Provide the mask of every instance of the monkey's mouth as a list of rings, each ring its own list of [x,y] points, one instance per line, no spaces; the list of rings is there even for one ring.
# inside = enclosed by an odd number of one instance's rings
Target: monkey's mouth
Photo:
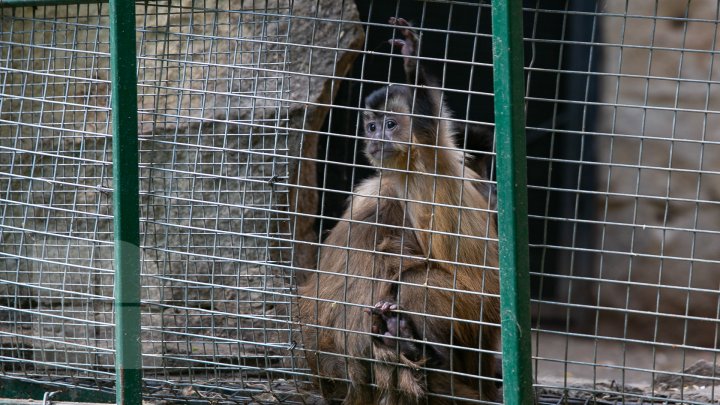
[[[368,142],[366,150],[368,155],[374,159],[379,161],[382,160],[387,160],[391,157],[393,149],[391,145],[385,142],[376,142]]]

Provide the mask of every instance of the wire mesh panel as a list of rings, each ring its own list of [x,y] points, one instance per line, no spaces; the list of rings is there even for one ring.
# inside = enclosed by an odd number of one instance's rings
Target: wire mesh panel
[[[143,300],[147,303],[144,317],[147,365],[145,379],[176,380],[183,386],[212,379],[227,380],[242,388],[250,377],[272,380],[272,370],[289,368],[291,280],[287,265],[291,257],[289,240],[288,191],[287,81],[286,72],[290,4],[281,2],[243,4],[197,2],[145,7],[138,37],[139,49],[141,204],[143,247]]]
[[[109,86],[107,79],[107,35],[103,33],[103,11],[95,6],[83,6],[74,13],[63,7],[45,11],[26,9],[3,9],[0,46],[0,186],[2,199],[0,221],[0,337],[2,372],[27,377],[39,373],[103,378],[111,377],[113,364],[111,299],[112,295],[112,242],[110,140],[108,133]]]
[[[138,61],[142,261],[142,345],[146,396],[154,399],[248,403],[321,403],[325,400],[450,402],[499,403],[498,280],[494,174],[492,56],[490,5],[471,2],[320,0],[316,2],[211,0],[137,3]],[[535,389],[539,403],[716,403],[719,298],[717,121],[718,2],[649,0],[555,1],[525,0],[524,15],[530,254]],[[2,8],[0,39],[0,377],[108,388],[114,376],[112,224],[111,179],[107,6],[65,5],[34,8]]]
[[[530,219],[531,227],[541,230],[532,241],[538,298],[535,302],[536,375],[541,391],[581,398],[593,398],[611,403],[717,403],[717,324],[720,257],[717,252],[717,140],[716,105],[718,4],[710,1],[629,1],[526,3],[526,41],[536,62],[526,69],[530,91],[537,81],[550,79],[555,87],[545,94],[528,97],[529,117],[533,108],[551,110],[546,126],[527,124],[543,138],[542,146],[529,149],[529,160],[550,169],[531,186],[531,198],[543,201]],[[564,37],[547,38],[541,28],[549,22],[562,27]],[[554,60],[544,61],[540,50],[552,50]],[[554,111],[574,111],[567,117]],[[576,151],[569,151],[566,145],[578,145]],[[559,214],[562,204],[570,209]]]
[[[524,1],[528,162],[535,369],[538,399],[543,403],[716,403],[717,369],[718,263],[715,245],[716,228],[714,109],[717,3],[709,1],[584,1]],[[388,15],[408,16],[424,30],[421,60],[437,68],[447,101],[461,121],[490,122],[491,97],[487,14],[472,6],[415,2],[357,2],[362,20],[369,22],[365,48],[374,52],[361,58],[350,77],[361,79],[359,85],[343,84],[327,122],[328,134],[321,143],[320,156],[329,159],[318,180],[323,184],[320,229],[331,233],[345,206],[347,191],[368,173],[360,144],[334,135],[362,133],[353,108],[362,108],[362,97],[387,82],[404,83],[400,63],[388,67],[380,56],[384,40],[393,34],[384,27]],[[468,135],[463,140],[470,151],[479,149]],[[347,114],[339,105],[352,107]]]
[[[291,259],[288,180],[288,41],[291,6],[289,2],[227,2],[146,3],[137,9],[138,43],[138,61],[142,258],[142,341],[144,372],[150,395],[198,397],[203,394],[188,387],[203,381],[239,402],[269,390],[269,385],[250,381],[274,381],[273,371],[292,367],[291,310],[291,280],[288,268]],[[113,254],[111,198],[113,191],[111,165],[109,54],[107,7],[101,4],[2,9],[0,84],[0,183],[3,205],[0,225],[1,297],[0,339],[3,374],[9,377],[76,384],[79,377],[91,377],[102,386],[114,377],[113,320],[112,312]]]
[[[300,315],[306,357],[310,371],[320,377],[315,382],[326,399],[351,403],[438,403],[461,399],[469,403],[498,403],[498,380],[495,366],[499,331],[497,239],[494,217],[494,186],[489,176],[492,158],[492,131],[487,119],[492,110],[492,98],[486,87],[492,78],[490,66],[489,6],[414,2],[362,2],[356,2],[361,20],[366,23],[363,50],[348,73],[350,79],[339,84],[338,93],[327,116],[319,140],[316,183],[320,193],[315,237],[307,243],[319,247],[315,260],[308,264],[309,271],[298,272]],[[481,57],[473,52],[479,43],[487,47]],[[395,18],[411,20],[412,30]]]

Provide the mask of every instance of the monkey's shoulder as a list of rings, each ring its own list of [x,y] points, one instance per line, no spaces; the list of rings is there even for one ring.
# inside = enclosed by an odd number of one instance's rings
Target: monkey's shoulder
[[[345,217],[358,221],[374,224],[378,224],[401,225],[403,220],[403,210],[404,204],[397,191],[398,189],[396,182],[386,181],[381,181],[380,177],[376,176],[365,180],[356,186],[353,195],[350,199]]]

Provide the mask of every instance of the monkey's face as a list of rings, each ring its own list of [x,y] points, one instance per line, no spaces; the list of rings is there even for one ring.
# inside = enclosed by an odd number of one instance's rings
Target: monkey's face
[[[391,112],[384,113],[378,112],[366,112],[363,117],[366,142],[365,152],[372,164],[377,167],[383,167],[403,169],[407,166],[408,153],[410,149],[411,136],[409,136],[410,118],[406,115],[394,114]]]

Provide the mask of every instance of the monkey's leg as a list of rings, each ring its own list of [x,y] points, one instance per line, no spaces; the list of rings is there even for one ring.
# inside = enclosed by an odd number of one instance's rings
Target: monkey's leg
[[[378,389],[377,404],[415,405],[424,397],[427,391],[423,375],[419,368],[422,362],[420,358],[421,351],[419,344],[407,339],[413,339],[415,334],[407,317],[397,312],[399,308],[390,298],[376,303],[374,307],[366,312],[370,313],[372,318],[371,328],[372,332],[380,336],[373,336],[373,357],[377,360],[373,364],[374,376]]]
[[[426,375],[427,383],[418,379],[419,375],[416,368],[424,364],[434,368],[449,368],[448,360],[451,353],[445,349],[436,347],[429,342],[425,344],[420,342],[421,337],[417,332],[414,324],[416,320],[399,312],[400,308],[393,300],[383,300],[375,304],[370,312],[373,318],[372,327],[372,332],[381,336],[375,336],[376,348],[381,347],[382,353],[393,353],[392,361],[411,366],[397,369],[397,387],[399,395],[385,394],[387,403],[414,403],[427,394],[426,383],[430,392],[459,398],[455,400],[439,397],[431,397],[427,398],[429,404],[438,405],[450,404],[459,401],[464,403],[461,398],[465,398],[477,400],[480,396],[478,390],[460,379],[454,379],[448,374],[444,372],[431,372]],[[414,389],[415,395],[406,396],[401,393],[408,390],[402,387],[408,387]],[[423,358],[423,346],[425,346],[425,354],[426,358]],[[375,350],[378,355],[380,350]],[[422,389],[419,394],[418,388]]]
[[[494,377],[494,356],[490,353],[478,353],[476,349],[482,339],[482,350],[494,350],[497,342],[499,329],[486,325],[481,326],[475,321],[493,322],[495,318],[478,312],[480,308],[488,308],[489,302],[482,302],[488,298],[476,293],[477,287],[458,284],[447,270],[436,268],[416,268],[403,272],[399,295],[398,307],[409,313],[403,316],[409,325],[407,329],[415,332],[413,338],[414,342],[425,342],[419,349],[424,362],[428,367],[449,372],[440,371],[429,373],[427,377],[429,392],[471,399],[495,400],[498,396],[494,380],[488,379]],[[478,375],[479,379],[454,375],[452,371],[470,375]],[[474,278],[462,276],[457,279],[471,280]],[[456,269],[459,273],[466,269]],[[444,345],[432,344],[436,342]]]

